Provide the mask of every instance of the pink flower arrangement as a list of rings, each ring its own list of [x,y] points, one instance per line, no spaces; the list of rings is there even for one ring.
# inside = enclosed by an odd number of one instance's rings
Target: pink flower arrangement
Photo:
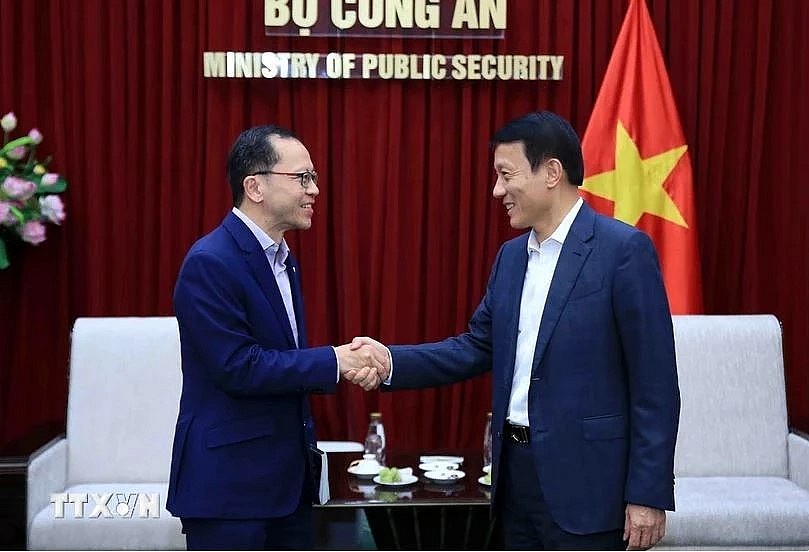
[[[65,220],[65,207],[58,194],[64,192],[67,186],[66,180],[57,173],[48,172],[46,167],[50,159],[40,163],[34,157],[37,146],[42,142],[43,136],[38,129],[31,129],[27,135],[10,141],[9,135],[17,126],[16,116],[12,113],[8,113],[0,119],[0,126],[4,134],[3,144],[0,148],[0,269],[8,268],[9,264],[6,247],[7,240],[18,239],[36,246],[46,240],[46,223],[59,224]]]
[[[34,245],[41,243],[47,239],[45,235],[46,231],[44,224],[38,221],[30,221],[23,224],[21,231],[21,235],[23,240]]]
[[[40,198],[39,199],[40,208],[43,218],[55,224],[60,224],[65,218],[64,206],[60,198],[56,195],[48,195]]]
[[[26,201],[32,197],[36,189],[36,184],[32,181],[14,176],[8,176],[0,187],[7,197],[7,198],[20,201]]]

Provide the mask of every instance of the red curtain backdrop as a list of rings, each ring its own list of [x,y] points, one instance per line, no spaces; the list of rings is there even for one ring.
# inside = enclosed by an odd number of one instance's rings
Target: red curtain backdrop
[[[0,0],[0,111],[16,111],[22,132],[36,125],[46,136],[38,151],[54,155],[53,169],[68,176],[67,221],[41,245],[10,248],[12,267],[0,273],[0,446],[6,451],[64,428],[70,329],[77,316],[172,315],[171,294],[178,268],[191,243],[218,223],[231,205],[223,168],[228,148],[241,129],[269,121],[294,128],[308,145],[323,181],[312,230],[287,237],[301,263],[312,344],[342,343],[364,333],[394,344],[439,339],[461,331],[480,299],[497,246],[511,235],[501,204],[491,198],[493,176],[487,143],[492,131],[511,118],[541,108],[558,111],[583,134],[627,5],[627,0],[512,1],[506,40],[330,38],[274,38],[263,35],[263,1],[212,1]],[[649,5],[692,157],[706,313],[775,313],[784,325],[790,424],[809,431],[809,259],[809,195],[803,180],[808,173],[809,3],[799,0],[650,0]],[[564,54],[564,81],[546,82],[203,79],[203,50],[253,51]],[[363,440],[369,411],[382,410],[392,447],[480,446],[486,411],[490,409],[488,376],[444,388],[393,394],[363,393],[344,384],[336,395],[315,398],[320,438]]]

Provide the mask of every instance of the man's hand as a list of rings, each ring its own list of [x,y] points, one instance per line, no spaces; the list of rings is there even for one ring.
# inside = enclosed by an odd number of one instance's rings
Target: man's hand
[[[384,372],[380,371],[378,375],[382,381],[387,380],[390,375],[390,365],[389,361],[390,357],[389,351],[385,345],[369,337],[362,336],[364,337],[355,337],[350,345],[352,351],[364,346],[370,346],[376,349],[384,358]]]
[[[623,536],[624,541],[628,541],[627,550],[646,550],[655,545],[662,539],[665,533],[666,517],[665,511],[650,507],[640,505],[628,504],[626,508],[625,525]]]
[[[356,346],[352,343],[335,347],[339,362],[341,377],[360,386],[367,391],[377,388],[382,380],[378,374],[389,372],[387,354],[370,345]]]

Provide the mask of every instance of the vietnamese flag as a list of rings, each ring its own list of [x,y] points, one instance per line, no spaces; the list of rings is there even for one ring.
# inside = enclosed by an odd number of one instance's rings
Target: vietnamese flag
[[[641,229],[652,238],[659,255],[672,314],[702,313],[702,301],[691,161],[657,38],[644,0],[631,0],[582,142],[585,165],[585,178],[582,188],[589,203],[597,210]]]

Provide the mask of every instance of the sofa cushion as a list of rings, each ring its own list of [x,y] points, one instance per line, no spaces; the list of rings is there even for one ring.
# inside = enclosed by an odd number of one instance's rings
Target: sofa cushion
[[[168,481],[173,433],[178,411],[181,382],[180,351],[177,323],[175,317],[146,317],[142,318],[81,318],[76,321],[72,336],[67,424],[68,458],[68,484],[122,481],[135,482]]]
[[[72,486],[63,492],[74,494],[87,494],[89,499],[81,518],[74,518],[73,505],[69,503],[64,505],[64,518],[56,518],[53,504],[40,511],[35,517],[29,530],[28,548],[32,550],[62,549],[67,550],[185,550],[185,540],[179,519],[173,517],[165,508],[167,483],[137,484],[123,482],[118,484],[112,483],[102,485],[90,484]],[[154,512],[160,517],[140,517],[140,510],[134,498],[129,500],[133,513],[131,517],[124,517],[115,510],[118,503],[117,493],[128,495],[142,493],[159,495],[159,512]],[[95,502],[88,496],[93,493],[100,495],[107,493],[114,494],[107,504],[113,517],[90,517]],[[127,513],[125,508],[119,512]]]
[[[727,546],[741,549],[750,546],[784,546],[806,549],[809,545],[809,493],[787,479],[774,477],[682,477],[676,479],[675,492],[677,511],[668,513],[666,534],[660,547],[698,546]]]
[[[682,405],[675,460],[675,474],[679,476],[787,476],[787,414],[780,324],[775,317],[767,315],[745,316],[673,316]]]

